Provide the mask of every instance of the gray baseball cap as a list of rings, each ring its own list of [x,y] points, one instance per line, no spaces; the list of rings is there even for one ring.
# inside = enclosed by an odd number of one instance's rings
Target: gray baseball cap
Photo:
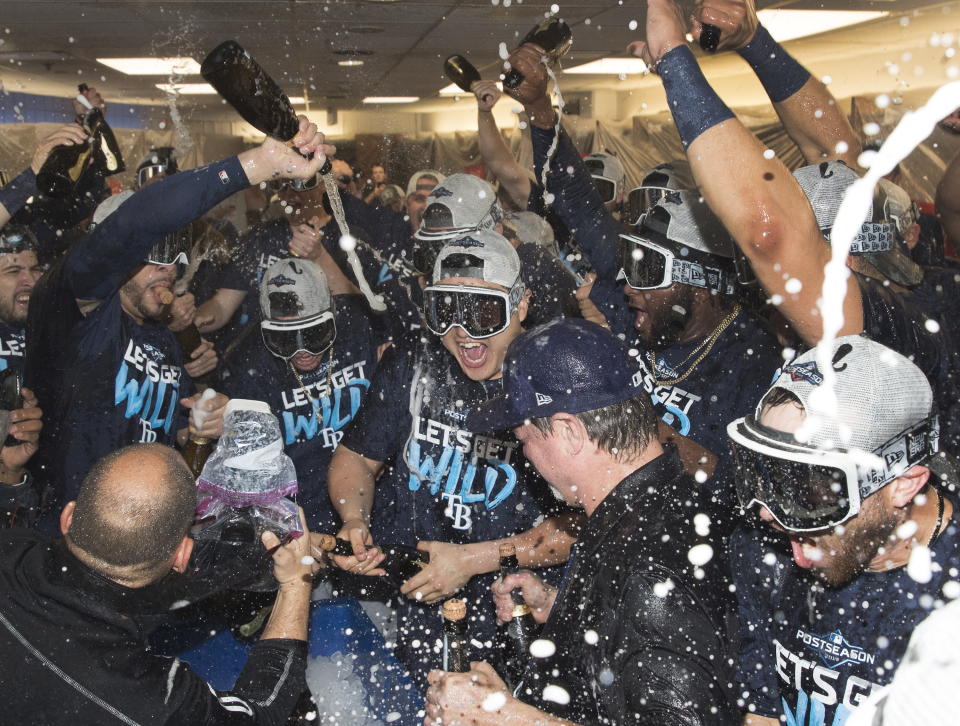
[[[865,216],[860,232],[851,244],[850,253],[860,256],[883,276],[904,286],[914,287],[922,281],[923,271],[906,253],[896,229],[896,224],[885,216],[886,207],[886,190],[881,186],[874,191],[874,203]],[[828,239],[841,204],[848,188],[859,179],[858,175],[843,162],[835,160],[798,168],[793,174],[809,200],[821,232]]]
[[[735,253],[735,243],[720,221],[709,208],[697,192],[685,191],[668,191],[644,216],[637,234],[642,237],[645,230],[658,233],[675,246],[677,245],[718,257],[732,259]]]
[[[285,259],[274,263],[265,271],[260,287],[260,303],[263,319],[274,320],[281,318],[302,320],[305,325],[315,322],[318,317],[324,313],[332,310],[332,299],[324,272],[316,263],[301,259]]]
[[[424,176],[432,177],[436,179],[438,185],[444,182],[446,176],[438,171],[432,170],[421,170],[414,173],[408,182],[406,192],[406,197],[418,191],[420,178]]]
[[[471,174],[457,173],[448,177],[429,193],[420,228],[415,234],[416,239],[426,240],[453,239],[464,233],[492,229],[503,220],[503,212],[492,186],[485,181]]]
[[[534,212],[523,211],[505,213],[504,225],[511,227],[520,243],[533,244],[556,251],[556,241],[553,229],[545,219]]]
[[[431,280],[432,284],[440,284],[445,278],[460,277],[476,278],[499,285],[509,290],[513,288],[520,279],[521,273],[520,261],[517,252],[507,239],[498,233],[486,230],[481,230],[457,237],[443,246],[436,260]]]

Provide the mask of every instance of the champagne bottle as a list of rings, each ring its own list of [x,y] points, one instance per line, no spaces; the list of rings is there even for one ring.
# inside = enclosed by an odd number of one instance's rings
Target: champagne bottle
[[[711,24],[703,23],[701,31],[699,43],[701,48],[705,51],[712,52],[716,51],[720,41],[721,31],[719,27]]]
[[[203,342],[202,336],[195,324],[191,323],[184,328],[174,333],[180,347],[185,360],[190,360],[190,356]],[[172,313],[170,309],[175,299],[174,293],[161,287],[156,295],[165,308],[161,318],[164,324],[168,324],[172,318]],[[195,384],[209,385],[211,379],[210,372],[197,377],[193,377]]]
[[[190,434],[186,443],[181,450],[181,454],[195,479],[199,478],[206,461],[213,449],[213,440],[211,439]],[[207,388],[201,395],[199,403],[213,398],[217,393],[211,388]],[[196,418],[192,410],[191,415],[196,425]]]
[[[398,588],[405,582],[429,564],[429,553],[409,547],[398,545],[382,545],[381,547],[386,557],[378,567],[386,571],[388,576],[395,583]],[[344,539],[325,534],[320,536],[320,548],[331,554],[341,556],[354,556],[352,543]]]
[[[525,602],[520,591],[515,589],[510,594],[514,604],[512,618],[501,630],[498,644],[498,648],[508,683],[512,686],[516,686],[523,676],[529,656],[529,646],[537,638],[538,626],[532,615],[530,608]],[[501,580],[508,575],[515,573],[520,569],[514,545],[505,542],[499,546],[500,564],[499,576]]]
[[[299,131],[299,122],[290,101],[278,85],[254,59],[233,39],[222,43],[209,53],[201,65],[201,75],[241,116],[248,123],[267,135],[284,142],[290,142]],[[331,166],[329,158],[320,170],[321,175],[329,173]]]
[[[444,71],[447,76],[453,83],[466,92],[472,92],[472,84],[481,80],[480,72],[463,55],[453,55],[444,60]]]
[[[542,21],[526,35],[520,45],[533,44],[544,50],[551,62],[555,62],[568,51],[572,44],[572,32],[567,24],[555,16]],[[503,76],[504,87],[515,89],[520,86],[524,79],[523,74],[516,69],[512,69]]]
[[[37,175],[37,185],[40,192],[52,198],[62,198],[72,194],[83,175],[91,166],[96,166],[107,176],[125,171],[125,165],[116,139],[99,108],[93,107],[83,93],[86,89],[86,84],[80,84],[76,100],[87,108],[86,113],[76,119],[89,136],[83,144],[57,145],[51,152]]]
[[[443,658],[442,669],[448,672],[464,673],[469,671],[469,662],[466,650],[467,645],[466,628],[466,604],[463,600],[455,599],[449,599],[444,602],[442,607],[443,625]]]

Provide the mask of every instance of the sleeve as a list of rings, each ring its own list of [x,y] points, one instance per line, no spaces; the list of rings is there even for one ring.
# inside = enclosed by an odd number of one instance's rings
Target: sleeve
[[[36,177],[32,169],[28,167],[5,186],[0,189],[0,203],[11,217],[17,213],[26,203],[28,199],[36,193]]]
[[[386,461],[401,450],[411,427],[411,417],[409,405],[412,371],[410,362],[414,352],[401,343],[386,350],[371,381],[371,385],[356,416],[349,426],[341,443],[354,452],[374,461]]]
[[[369,243],[385,256],[401,255],[412,246],[409,223],[403,214],[386,208],[373,206],[347,193],[341,193],[347,223],[351,227],[357,225],[367,230],[370,234]]]
[[[745,706],[752,713],[770,718],[779,718],[778,697],[778,685],[773,667],[774,650],[768,626],[770,615],[763,579],[763,573],[758,569],[764,560],[757,533],[740,530],[731,539],[731,568],[736,597],[739,649],[735,661],[735,680],[745,698]]]
[[[241,260],[245,258],[245,247],[241,247],[237,254],[233,256],[226,262],[218,267],[214,273],[212,285],[214,289],[230,289],[248,293],[257,288],[251,286],[250,274],[244,274]],[[246,238],[241,238],[242,245]]]
[[[259,641],[251,651],[246,664],[233,689],[228,692],[218,692],[178,660],[173,660],[166,677],[163,723],[173,725],[246,726],[283,726],[306,687],[305,675],[307,655],[307,643],[299,640],[272,639]]]
[[[224,161],[171,176],[136,193],[95,229],[72,246],[67,257],[66,278],[74,297],[86,299],[104,299],[117,290],[130,273],[143,263],[152,247],[165,236],[185,226],[221,201],[250,185],[238,157],[233,157]]]
[[[39,502],[39,498],[33,478],[27,473],[24,479],[19,484],[13,485],[0,483],[0,529],[6,528],[30,526],[34,520]]]
[[[731,701],[729,697],[725,647],[722,635],[722,625],[709,616],[701,604],[682,588],[675,588],[665,597],[656,593],[655,586],[662,578],[658,574],[644,571],[632,574],[626,585],[624,597],[625,611],[643,613],[642,617],[628,618],[626,627],[629,634],[622,670],[616,675],[622,680],[623,706],[612,710],[624,714],[623,722],[639,726],[716,726],[731,723]],[[663,601],[660,607],[644,605]]]
[[[614,279],[617,273],[617,251],[621,227],[604,206],[591,177],[578,152],[565,130],[561,127],[559,133],[558,146],[551,164],[547,190],[554,196],[552,208],[575,237],[593,265],[598,277]],[[548,150],[554,138],[554,131],[533,127],[531,133],[537,178],[540,178]]]

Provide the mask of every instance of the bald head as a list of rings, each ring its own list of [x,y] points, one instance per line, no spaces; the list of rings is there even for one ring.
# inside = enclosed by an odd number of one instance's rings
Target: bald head
[[[81,486],[66,537],[90,565],[113,577],[140,579],[156,573],[165,574],[169,569],[168,561],[188,532],[196,507],[196,487],[191,474],[178,453],[169,447],[157,444],[137,444],[116,451],[98,461],[88,473]]]

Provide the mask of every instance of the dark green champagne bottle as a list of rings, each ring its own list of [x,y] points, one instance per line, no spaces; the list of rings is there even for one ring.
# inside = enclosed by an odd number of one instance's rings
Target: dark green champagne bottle
[[[466,616],[466,605],[464,601],[456,599],[449,599],[444,602],[442,607],[443,625],[443,670],[450,672],[464,673],[469,671],[469,661],[467,655]]]
[[[514,604],[513,608],[512,619],[502,627],[499,636],[498,648],[508,684],[514,687],[518,685],[523,676],[529,657],[530,644],[536,639],[539,628],[519,590],[513,590],[510,594]],[[500,563],[499,576],[501,580],[507,576],[516,573],[520,569],[514,545],[506,543],[499,547]]]
[[[526,35],[520,45],[533,44],[545,51],[551,62],[555,62],[568,51],[572,44],[572,32],[567,24],[555,16],[542,21]],[[523,74],[514,68],[503,75],[503,83],[506,88],[514,89],[520,86],[524,79]]]
[[[448,78],[457,86],[468,93],[472,92],[472,84],[481,80],[480,74],[473,64],[462,55],[453,55],[444,60],[444,71]]]

